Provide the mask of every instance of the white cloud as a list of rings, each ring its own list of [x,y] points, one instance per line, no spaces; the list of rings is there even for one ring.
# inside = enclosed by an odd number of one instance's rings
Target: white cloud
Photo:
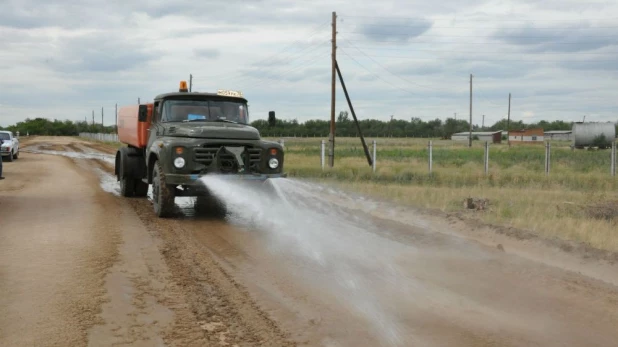
[[[580,120],[585,113],[601,121],[618,119],[615,91],[618,87],[618,64],[614,61],[618,50],[618,28],[610,18],[618,17],[618,4],[601,1],[523,0],[413,2],[402,0],[375,2],[324,1],[296,2],[277,0],[215,2],[180,0],[173,3],[147,0],[73,1],[54,3],[38,0],[5,0],[0,18],[0,125],[8,125],[29,117],[41,117],[78,120],[90,118],[93,109],[97,121],[103,106],[107,125],[113,122],[114,105],[150,100],[159,93],[176,90],[179,81],[194,76],[194,90],[211,91],[221,88],[241,89],[249,99],[252,119],[266,118],[268,110],[276,110],[278,117],[302,121],[313,118],[330,119],[330,17],[333,10],[338,12],[338,59],[358,118],[430,119],[452,117],[454,112],[467,119],[469,112],[469,73],[473,74],[473,121],[479,124],[483,114],[487,125],[505,117],[509,93],[513,93],[511,115],[530,121],[545,119]],[[338,80],[337,111],[349,108]]]

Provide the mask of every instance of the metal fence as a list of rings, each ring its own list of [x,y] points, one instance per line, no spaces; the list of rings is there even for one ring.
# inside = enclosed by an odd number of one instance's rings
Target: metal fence
[[[79,136],[92,139],[99,141],[112,142],[118,142],[118,135],[116,134],[88,133],[80,133]],[[618,158],[616,141],[612,145],[610,153],[610,172],[611,176],[616,176],[617,164]],[[545,174],[549,176],[551,165],[551,144],[547,141],[545,144]],[[484,148],[484,173],[488,176],[490,169],[490,159],[489,161],[490,148],[489,143],[485,141]],[[433,141],[428,141],[428,164],[429,174],[433,174],[433,165],[434,161],[433,154]],[[321,157],[320,163],[323,171],[325,170],[326,158],[326,140],[321,140]],[[377,152],[377,140],[372,140],[372,170],[376,172]],[[284,139],[279,139],[277,142],[284,146]]]
[[[82,137],[93,139],[98,141],[111,142],[118,142],[118,135],[116,134],[93,133],[79,133],[79,136]]]

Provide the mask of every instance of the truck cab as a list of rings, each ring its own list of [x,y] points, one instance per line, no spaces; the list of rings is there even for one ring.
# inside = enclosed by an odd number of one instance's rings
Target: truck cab
[[[146,196],[151,184],[155,214],[160,217],[172,216],[175,205],[174,201],[177,196],[196,196],[196,208],[223,208],[200,179],[207,175],[216,175],[225,179],[252,181],[260,183],[272,178],[287,177],[283,171],[284,153],[280,143],[262,140],[258,130],[249,125],[249,114],[247,101],[240,92],[220,90],[216,93],[206,93],[188,92],[184,80],[178,92],[174,92],[157,95],[152,103],[129,106],[119,109],[118,128],[119,140],[128,145],[119,149],[116,156],[116,173],[123,196]],[[270,112],[269,122],[274,122],[274,112]]]

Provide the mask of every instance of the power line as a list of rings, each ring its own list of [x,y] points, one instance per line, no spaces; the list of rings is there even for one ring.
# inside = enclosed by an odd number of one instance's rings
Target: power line
[[[453,61],[484,61],[507,62],[525,62],[558,63],[615,63],[615,60],[535,60],[513,59],[487,59],[478,57],[474,58],[467,59],[463,58],[451,58],[449,57],[444,60]],[[373,57],[378,57],[399,59],[408,60],[436,60],[436,57],[430,57],[424,58],[405,56],[374,55],[367,55]]]
[[[271,77],[266,77],[258,80],[258,82],[254,84],[244,86],[243,89],[247,89],[262,85],[268,81],[274,80],[282,77],[287,74],[298,70],[304,68],[314,65],[320,59],[318,58],[326,57],[326,52],[320,51],[319,54],[310,56],[310,58],[302,61],[303,65],[300,65],[295,67],[281,72],[277,74],[271,75]],[[285,81],[288,82],[290,81]]]
[[[547,22],[557,22],[590,20],[607,21],[615,21],[618,17],[592,18],[568,19],[549,19],[545,18],[533,19],[511,19],[513,18],[505,19],[492,17],[492,19],[495,18],[496,21],[501,22],[509,21],[512,22],[532,22],[536,21]],[[392,20],[396,19],[409,20],[418,20],[422,18],[417,17],[409,17],[387,16],[369,16],[347,15],[339,15],[340,18],[361,18],[384,19]],[[479,18],[477,19],[461,17],[444,17],[442,18],[436,17],[429,18],[433,20],[466,21],[481,21],[486,22],[489,20],[486,18]]]
[[[319,46],[326,44],[324,43],[329,43],[329,40],[325,40],[323,41],[309,46],[298,52],[287,60],[276,65],[280,65],[276,69],[282,66],[288,65],[293,62],[300,57],[306,57],[306,54],[311,52],[323,48]],[[235,77],[232,77],[227,80],[235,80],[238,82],[247,80],[252,78],[256,78],[256,73],[272,71],[274,69],[270,66],[264,66],[241,74]]]
[[[330,21],[326,21],[313,27],[310,32],[310,35],[302,38],[298,39],[282,49],[282,50],[255,62],[250,65],[257,65],[263,62],[268,61],[277,56],[283,53],[296,45],[300,43],[304,40],[306,40],[316,35],[321,31],[324,30],[324,26],[330,24]],[[202,76],[203,79],[211,79],[219,77],[225,77],[228,75],[224,73],[224,74],[213,75],[207,76]]]
[[[438,44],[457,44],[468,45],[475,44],[486,45],[490,45],[495,46],[497,42],[478,42],[456,41],[413,41],[391,40],[378,40],[372,37],[370,41],[378,43],[402,43],[406,45],[417,44],[429,44],[433,45]],[[589,44],[600,43],[607,44],[607,41],[600,42],[590,41],[583,42],[551,42],[552,45],[576,45]],[[348,40],[351,42],[360,42],[367,43],[368,40]],[[523,44],[506,43],[506,44],[519,45]],[[542,42],[538,44],[547,44],[547,42]],[[416,39],[416,37],[412,39]]]
[[[343,40],[347,42],[355,48],[359,52],[367,57],[384,70],[386,71],[390,74],[408,83],[416,85],[421,87],[436,90],[438,90],[431,87],[426,86],[415,83],[407,80],[403,78],[398,75],[396,75],[389,70],[385,67],[369,56],[364,52],[362,51],[357,47],[348,41],[347,39],[343,38]]]
[[[459,26],[455,25],[445,26],[439,26],[431,25],[427,22],[426,24],[395,24],[391,23],[387,24],[379,23],[365,23],[353,24],[354,27],[362,27],[366,28],[371,27],[390,27],[427,29],[481,29],[494,28],[493,26],[489,27],[469,26]],[[562,31],[573,30],[608,29],[618,29],[618,26],[597,26],[575,27],[507,27],[501,26],[498,28],[502,30],[507,29],[513,29],[517,30],[521,29],[540,30],[560,30]]]
[[[475,37],[479,38],[483,37],[490,38],[524,38],[547,39],[555,39],[555,36],[539,36],[517,35],[501,35],[497,34],[487,35],[439,35],[423,34],[416,36],[414,36],[409,33],[377,33],[373,32],[353,31],[342,31],[339,33],[354,34],[362,34],[362,35],[375,37],[376,36],[383,36],[387,37],[391,36],[418,37]],[[615,35],[595,35],[593,36],[576,36],[579,38],[615,38]]]
[[[412,48],[409,50],[398,48],[391,48],[369,47],[357,47],[359,48],[377,50],[399,51],[404,52],[423,52],[446,53],[457,53],[476,54],[480,53],[485,54],[530,54],[534,55],[541,54],[568,55],[610,55],[614,56],[618,55],[618,52],[554,52],[509,52],[487,51],[463,51],[450,49],[448,50],[444,50],[422,49]],[[351,44],[352,46],[351,42],[347,41]]]
[[[385,80],[379,75],[370,70],[347,53],[343,48],[339,47],[339,48],[343,54],[355,62],[360,66],[366,70],[379,79],[393,87],[400,90],[415,96],[418,96],[418,94],[414,93],[402,88],[395,85]]]

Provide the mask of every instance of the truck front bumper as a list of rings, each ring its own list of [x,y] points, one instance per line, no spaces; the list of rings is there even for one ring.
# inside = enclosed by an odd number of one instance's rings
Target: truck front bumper
[[[166,183],[172,185],[186,185],[190,186],[195,185],[201,185],[200,179],[206,177],[217,177],[224,180],[237,181],[266,181],[267,179],[278,178],[284,178],[288,176],[285,172],[280,174],[258,174],[260,175],[252,174],[165,174]]]

